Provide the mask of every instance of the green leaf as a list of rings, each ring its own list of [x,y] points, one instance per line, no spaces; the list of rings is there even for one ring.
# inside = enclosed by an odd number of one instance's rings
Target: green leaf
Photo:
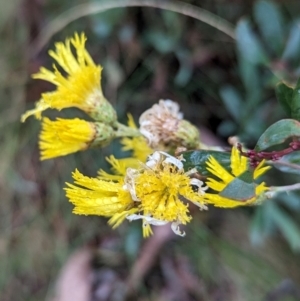
[[[259,66],[253,64],[247,60],[241,55],[239,55],[238,58],[238,66],[242,81],[245,88],[247,92],[247,94],[251,94],[255,93],[260,86],[262,81],[260,72],[259,71]]]
[[[253,177],[253,173],[247,171],[238,177],[237,177],[226,186],[219,194],[220,196],[241,202],[246,201],[254,197],[255,197],[256,193],[255,191],[256,185],[254,182]]]
[[[300,230],[296,223],[293,221],[292,217],[289,216],[273,202],[269,202],[267,207],[269,216],[271,217],[276,224],[279,229],[290,245],[291,248],[295,251],[300,251]]]
[[[282,58],[284,60],[295,60],[299,59],[300,55],[300,23],[298,20],[297,23],[292,26],[286,45],[285,49],[283,53]]]
[[[225,169],[230,170],[230,158],[231,154],[227,152],[214,151],[204,150],[196,150],[194,151],[188,151],[183,153],[182,155],[184,159],[183,163],[185,172],[186,171],[193,169],[191,168],[196,168],[199,173],[204,176],[210,175],[210,173],[206,170],[207,166],[206,163],[211,155],[212,156],[213,156]]]
[[[283,82],[281,82],[277,84],[275,89],[277,98],[279,102],[289,116],[290,118],[291,114],[291,108],[293,95],[294,89],[288,86]]]
[[[297,121],[292,119],[283,119],[271,125],[260,137],[255,147],[256,152],[257,151],[261,151],[273,146],[280,144],[284,142],[288,139],[294,137],[300,137],[300,122]]]
[[[297,82],[296,86],[293,93],[291,107],[291,117],[295,119],[300,120],[300,77]]]
[[[242,110],[242,99],[240,95],[236,89],[233,87],[228,85],[223,87],[220,90],[220,95],[226,108],[233,118],[237,121],[240,119]]]
[[[260,42],[255,34],[252,30],[249,20],[243,19],[238,22],[236,30],[237,47],[240,54],[248,60],[254,64],[265,64],[269,61],[267,56]]]
[[[284,35],[284,26],[282,16],[280,11],[277,5],[270,1],[261,0],[256,3],[254,7],[254,16],[257,23],[259,27],[260,31],[264,38],[267,45],[278,55],[281,53],[283,47]]]

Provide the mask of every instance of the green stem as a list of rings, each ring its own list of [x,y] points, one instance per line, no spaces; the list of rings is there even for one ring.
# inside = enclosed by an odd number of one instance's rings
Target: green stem
[[[78,5],[66,11],[48,23],[37,38],[32,44],[29,50],[29,54],[33,57],[37,55],[41,49],[45,46],[54,34],[60,31],[70,23],[85,16],[97,14],[114,8],[129,7],[152,7],[175,12],[194,18],[207,24],[215,28],[224,33],[233,39],[235,39],[235,34],[234,25],[222,18],[206,10],[190,4],[178,1],[145,0],[111,0],[101,3],[97,2]]]
[[[141,136],[140,130],[132,128],[122,124],[118,122],[117,125],[117,129],[115,133],[116,137],[136,137]]]

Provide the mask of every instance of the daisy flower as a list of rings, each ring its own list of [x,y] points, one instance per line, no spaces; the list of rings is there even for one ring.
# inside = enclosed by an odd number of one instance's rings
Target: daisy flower
[[[115,110],[103,95],[101,85],[101,77],[102,67],[95,64],[85,47],[86,37],[83,32],[80,36],[76,32],[74,37],[66,39],[65,43],[60,42],[55,44],[56,47],[55,51],[50,50],[49,55],[54,59],[53,70],[49,70],[41,66],[39,73],[33,75],[33,78],[47,81],[57,86],[55,91],[43,93],[41,99],[36,104],[35,109],[27,111],[20,119],[24,122],[26,118],[33,115],[40,119],[43,111],[49,108],[60,110],[65,108],[76,107],[84,111],[97,121],[112,125],[116,123],[117,119]]]

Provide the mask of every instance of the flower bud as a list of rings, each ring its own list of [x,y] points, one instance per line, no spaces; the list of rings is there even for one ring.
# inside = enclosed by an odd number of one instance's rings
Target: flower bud
[[[110,143],[115,136],[114,130],[108,125],[101,123],[88,122],[77,118],[73,119],[59,119],[52,121],[47,118],[43,118],[42,123],[42,130],[40,134],[40,139],[39,144],[41,156],[41,160],[67,155],[79,151],[81,151],[94,146],[102,147]]]

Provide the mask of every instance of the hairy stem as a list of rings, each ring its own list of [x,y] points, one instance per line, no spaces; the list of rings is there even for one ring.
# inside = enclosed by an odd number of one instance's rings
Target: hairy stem
[[[116,137],[134,137],[141,136],[141,134],[139,130],[134,128],[131,128],[118,122],[117,125],[117,129],[115,133],[116,135]]]

